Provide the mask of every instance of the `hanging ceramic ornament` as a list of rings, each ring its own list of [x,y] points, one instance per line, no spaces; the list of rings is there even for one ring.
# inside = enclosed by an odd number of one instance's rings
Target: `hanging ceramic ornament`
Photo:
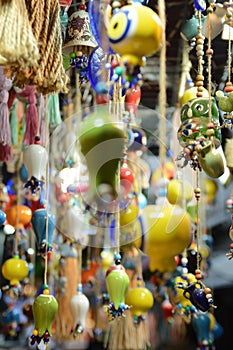
[[[105,308],[110,320],[114,320],[115,318],[123,316],[125,311],[129,308],[127,304],[125,304],[125,297],[129,284],[129,278],[125,271],[124,267],[120,263],[121,258],[119,254],[115,254],[115,265],[113,265],[107,270],[106,275],[106,284],[107,288],[110,298],[110,303]]]
[[[214,344],[214,338],[212,332],[211,334],[210,325],[210,320],[209,315],[210,314],[199,311],[199,312],[195,314],[192,318],[192,324],[197,337],[198,345],[202,350],[213,350],[215,349]]]
[[[68,208],[66,212],[65,219],[67,235],[71,240],[75,240],[77,242],[82,245],[83,249],[87,246],[88,242],[88,236],[89,235],[84,232],[84,228],[86,221],[85,215],[77,205],[73,205],[75,206]]]
[[[9,224],[17,228],[22,228],[26,225],[29,224],[32,216],[32,212],[30,208],[27,206],[19,204],[15,204],[17,205],[13,205],[8,209],[6,211],[6,217],[8,224]]]
[[[52,324],[55,316],[58,310],[58,304],[54,296],[49,294],[48,286],[46,286],[42,294],[39,295],[35,300],[32,307],[33,315],[35,326],[32,335],[30,339],[30,345],[34,345],[35,343],[40,344],[42,339],[46,345],[49,341],[52,334]]]
[[[79,139],[82,154],[85,158],[89,173],[89,181],[90,185],[89,192],[89,199],[84,197],[84,201],[88,201],[88,206],[97,205],[97,210],[102,211],[102,210],[109,211],[113,209],[112,206],[115,200],[119,194],[117,192],[117,178],[116,174],[120,160],[123,155],[123,151],[125,142],[124,133],[120,123],[113,122],[106,107],[102,105],[99,105],[94,112],[85,117],[81,125]]]
[[[125,302],[131,307],[130,310],[133,317],[134,321],[135,324],[139,324],[140,322],[145,320],[145,316],[148,311],[152,308],[154,301],[154,299],[152,293],[146,288],[142,286],[142,282],[140,279],[137,281],[137,285],[136,287],[129,290],[126,295]]]
[[[129,194],[132,187],[132,185],[134,181],[134,176],[135,178],[133,171],[127,165],[127,161],[125,160],[124,159],[123,164],[120,170],[120,184],[123,190],[123,195],[126,196]]]
[[[177,179],[173,179],[169,181],[167,188],[167,195],[168,201],[172,204],[176,204],[181,205],[183,202],[186,203],[192,200],[193,196],[193,188],[191,184],[186,180],[181,181]]]
[[[40,144],[40,139],[41,138],[37,137],[35,139],[35,143],[28,146],[27,146],[23,152],[23,162],[27,170],[29,179],[28,180],[25,185],[25,187],[30,189],[34,195],[36,192],[41,190],[42,183],[45,181],[46,173],[46,168],[48,159],[48,155],[46,149],[41,145]]]
[[[114,9],[112,17],[110,19],[107,33],[110,44],[113,50],[120,54],[123,64],[132,67],[145,65],[145,57],[154,54],[159,50],[161,43],[161,35],[162,33],[160,20],[157,14],[152,9],[137,2],[134,2],[130,5],[124,6],[118,9]],[[145,23],[147,23],[147,30],[145,30]]]
[[[3,263],[2,268],[2,276],[10,281],[10,286],[16,288],[18,288],[20,284],[20,280],[21,281],[28,275],[29,269],[28,265],[26,261],[22,259],[20,259],[18,255],[14,255],[13,258],[8,259]]]
[[[2,226],[6,220],[6,215],[1,209],[0,211],[0,226]]]
[[[50,213],[48,213],[46,209],[38,209],[34,211],[34,212],[31,219],[31,223],[34,231],[37,238],[38,252],[43,255],[44,255],[48,252],[52,252],[52,246],[53,240],[52,238],[55,226],[55,217]],[[48,236],[48,241],[46,241],[46,236]],[[48,230],[47,235],[46,232],[47,228]]]
[[[75,337],[79,334],[83,333],[84,330],[86,326],[86,319],[87,315],[90,305],[88,298],[82,292],[82,286],[83,285],[79,284],[78,289],[78,294],[72,296],[70,300],[70,308],[73,319],[73,323],[74,325],[71,331],[74,337]]]
[[[145,253],[149,256],[150,260],[149,267],[151,271],[170,272],[174,271],[176,267],[175,256],[181,253],[191,242],[191,221],[189,215],[184,209],[177,205],[165,205],[147,205],[142,211],[142,219],[145,235]]]

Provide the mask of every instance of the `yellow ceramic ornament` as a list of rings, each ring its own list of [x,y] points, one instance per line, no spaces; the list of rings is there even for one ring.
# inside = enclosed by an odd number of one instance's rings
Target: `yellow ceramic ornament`
[[[162,31],[160,18],[158,16],[152,9],[137,2],[132,4],[121,7],[110,19],[107,32],[110,44],[113,50],[122,55],[122,59],[123,63],[127,63],[134,66],[142,66],[146,63],[144,57],[155,54],[160,49]]]
[[[18,285],[28,274],[29,270],[28,265],[26,261],[21,259],[17,255],[12,258],[8,259],[3,263],[2,268],[2,273],[3,277],[9,280],[11,286],[16,285]]]
[[[171,204],[175,204],[182,205],[183,202],[186,203],[192,200],[193,196],[193,188],[191,184],[186,180],[180,181],[182,180],[174,179],[169,181],[167,188],[167,196],[168,200]]]
[[[183,95],[180,99],[180,104],[181,106],[190,100],[196,98],[197,96],[197,88],[198,87],[194,86],[190,88],[186,89]],[[203,88],[203,97],[209,97],[209,94],[207,89]]]
[[[145,316],[146,313],[152,308],[154,301],[153,295],[152,294],[147,288],[143,287],[135,287],[127,292],[125,302],[131,307],[130,310],[134,319],[134,323],[139,323],[140,320],[144,320]]]
[[[217,189],[218,191],[218,187],[217,183],[213,180],[209,179],[205,179],[204,182],[204,186],[203,191],[206,196],[206,200],[208,204],[212,203],[216,195]]]
[[[145,253],[149,256],[150,260],[149,267],[151,271],[172,272],[176,267],[175,256],[183,252],[183,250],[191,243],[191,222],[189,214],[184,209],[177,205],[166,205],[162,206],[156,205],[149,205],[144,208],[142,212],[142,218],[145,235]]]
[[[124,226],[131,224],[137,219],[139,213],[139,209],[138,206],[134,205],[128,205],[126,209],[121,211],[120,212],[120,225],[121,227]]]

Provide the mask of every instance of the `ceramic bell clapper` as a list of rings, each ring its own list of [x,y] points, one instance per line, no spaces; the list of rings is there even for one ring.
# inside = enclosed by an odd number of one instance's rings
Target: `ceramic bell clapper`
[[[40,294],[35,300],[32,307],[34,322],[35,326],[30,339],[30,344],[31,346],[35,344],[40,344],[41,340],[46,344],[50,341],[50,337],[52,336],[52,324],[54,320],[56,314],[58,310],[58,305],[57,301],[54,296],[50,294],[49,290],[47,285],[44,286],[43,294]]]
[[[121,258],[120,254],[115,254],[115,265],[110,266],[106,273],[106,284],[108,293],[110,298],[110,302],[105,309],[107,313],[110,320],[114,320],[115,318],[120,317],[124,315],[125,310],[129,309],[129,306],[125,302],[125,298],[126,294],[129,284],[129,278],[124,268],[121,264]]]
[[[34,211],[34,212],[31,219],[31,223],[37,239],[38,250],[39,254],[44,255],[48,252],[52,252],[52,247],[53,239],[52,239],[55,226],[55,216],[50,213],[48,213],[46,209],[38,209]],[[48,241],[46,241],[46,229],[48,229]],[[47,225],[47,221],[48,219],[48,223]]]
[[[9,280],[10,286],[10,287],[14,287],[16,289],[20,287],[20,281],[22,281],[28,276],[29,270],[28,263],[24,260],[20,258],[18,254],[15,254],[12,258],[8,259],[3,263],[2,268],[2,273],[3,277]]]
[[[27,170],[29,179],[28,180],[25,185],[25,187],[30,189],[33,195],[34,194],[41,190],[42,184],[45,180],[46,176],[46,170],[48,159],[48,155],[46,150],[40,143],[40,139],[41,138],[37,137],[35,139],[35,143],[28,146],[27,146],[23,152],[23,162]]]
[[[158,16],[152,9],[137,2],[133,2],[132,4],[124,6],[114,11],[112,16],[110,19],[107,33],[111,48],[116,52],[121,55],[121,59],[124,65],[131,66],[145,66],[145,57],[155,54],[159,49],[161,45],[162,30],[160,18]],[[145,23],[147,23],[146,30],[145,29]]]
[[[77,290],[78,294],[72,296],[70,300],[70,310],[73,318],[73,322],[74,326],[71,331],[71,332],[75,338],[78,334],[84,333],[83,332],[86,326],[86,319],[87,315],[90,305],[88,298],[82,292],[82,286],[80,283]]]
[[[128,305],[130,306],[130,310],[133,317],[134,321],[135,324],[139,324],[140,322],[145,320],[146,314],[152,307],[154,303],[154,299],[152,293],[146,288],[142,286],[142,282],[140,278],[138,278],[136,287],[131,289],[127,292],[125,300]]]
[[[125,134],[120,123],[115,123],[112,121],[108,111],[105,106],[99,105],[94,112],[85,117],[81,125],[80,130],[79,143],[80,141],[81,151],[85,159],[89,173],[89,182],[90,186],[88,192],[89,198],[84,198],[84,202],[87,201],[89,206],[97,206],[97,210],[102,211],[109,211],[113,209],[112,206],[118,195],[117,190],[117,172],[119,163],[123,155],[125,140]]]

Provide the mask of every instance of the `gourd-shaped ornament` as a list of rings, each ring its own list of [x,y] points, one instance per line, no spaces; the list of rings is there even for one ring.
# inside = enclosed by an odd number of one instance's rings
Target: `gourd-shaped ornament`
[[[86,319],[90,304],[88,298],[82,292],[82,286],[81,283],[78,287],[78,294],[72,296],[70,300],[70,309],[73,319],[74,326],[71,332],[72,332],[74,337],[76,337],[78,333],[79,334],[83,333],[86,323]]]
[[[116,200],[117,194],[117,177],[116,175],[119,162],[123,156],[123,152],[125,140],[125,135],[120,123],[114,123],[111,119],[108,110],[103,106],[98,106],[95,111],[86,117],[85,118],[81,126],[79,140],[81,147],[81,151],[85,158],[89,173],[89,180],[90,184],[89,193],[89,204],[90,206],[93,202],[97,204],[98,210],[110,210],[112,201]]]
[[[38,252],[43,255],[47,252],[51,252],[52,250],[52,239],[53,233],[55,226],[55,217],[51,213],[47,213],[46,209],[38,209],[34,211],[34,212],[31,219],[31,223],[34,231],[37,238]],[[46,233],[47,219],[48,221],[48,241],[46,241]]]
[[[35,143],[28,146],[27,146],[23,152],[23,162],[27,170],[28,174],[28,180],[25,184],[25,187],[30,189],[32,192],[34,194],[41,189],[42,184],[45,180],[46,176],[46,168],[48,159],[48,155],[46,150],[40,143],[40,139],[41,138],[37,137],[35,139]]]
[[[110,266],[106,273],[106,284],[109,296],[110,296],[110,302],[106,309],[110,320],[112,320],[123,315],[125,310],[129,308],[127,304],[125,304],[125,297],[129,284],[129,278],[123,266],[121,265],[120,260],[121,259],[119,254],[116,254],[115,259],[115,265]]]
[[[43,294],[40,294],[35,300],[32,307],[33,315],[35,326],[33,333],[30,339],[30,345],[34,345],[35,343],[39,344],[43,338],[44,343],[47,344],[52,336],[52,324],[56,314],[58,310],[58,305],[57,301],[54,296],[50,294],[47,285],[44,288]]]
[[[18,255],[14,255],[12,258],[8,259],[3,263],[2,268],[2,276],[10,281],[10,286],[15,287],[19,286],[20,282],[21,281],[26,277],[27,277],[29,270],[28,264],[25,260],[21,259],[20,259]]]
[[[133,288],[127,292],[126,297],[126,302],[131,308],[130,310],[133,317],[134,321],[135,324],[139,324],[140,322],[145,320],[145,316],[148,311],[152,308],[154,301],[152,293],[146,288],[142,286],[142,284],[140,280],[138,280],[137,285],[138,283],[137,287]]]

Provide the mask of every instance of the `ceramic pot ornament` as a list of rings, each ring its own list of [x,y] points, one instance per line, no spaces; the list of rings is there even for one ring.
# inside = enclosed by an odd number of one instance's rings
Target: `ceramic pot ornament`
[[[55,226],[55,216],[50,213],[49,212],[48,214],[46,209],[38,209],[34,211],[34,212],[31,219],[31,223],[37,239],[38,251],[38,253],[44,256],[47,252],[52,252],[53,234]],[[48,228],[48,241],[46,241],[46,225]],[[47,219],[48,221],[48,227],[47,224]]]
[[[45,180],[46,176],[46,170],[48,158],[48,155],[46,150],[41,144],[40,146],[40,141],[39,137],[36,137],[35,142],[35,143],[28,146],[27,146],[23,152],[23,162],[27,170],[28,174],[28,180],[25,185],[25,187],[30,189],[31,190],[33,194],[41,190],[42,184]]]
[[[86,325],[86,319],[87,315],[90,305],[88,298],[82,293],[82,287],[81,283],[78,287],[78,294],[72,296],[70,300],[70,310],[73,318],[73,322],[74,326],[71,331],[74,337],[75,337],[79,334],[83,333],[84,330]]]
[[[54,320],[56,314],[58,310],[58,305],[57,301],[54,296],[49,294],[50,293],[46,285],[42,295],[41,293],[35,300],[32,307],[33,315],[35,326],[32,335],[30,339],[30,345],[39,344],[42,339],[46,345],[49,341],[52,334],[52,324]]]
[[[129,284],[129,278],[123,267],[120,262],[121,258],[119,254],[115,254],[115,264],[110,267],[106,273],[106,285],[110,299],[110,303],[104,308],[109,318],[109,320],[113,320],[124,315],[125,310],[129,309],[129,306],[125,302],[125,298],[126,294]]]

